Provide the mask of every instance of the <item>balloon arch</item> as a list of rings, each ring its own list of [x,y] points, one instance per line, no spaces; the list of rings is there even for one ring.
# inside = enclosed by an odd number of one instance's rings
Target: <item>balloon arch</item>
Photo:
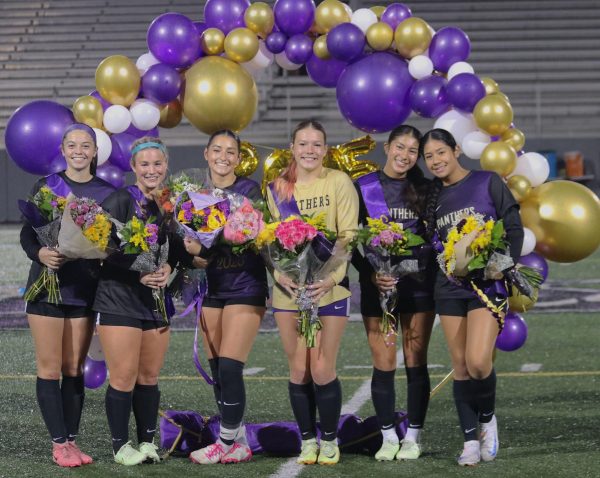
[[[96,90],[75,100],[72,110],[52,101],[33,101],[16,110],[6,124],[6,148],[15,163],[29,173],[42,175],[64,169],[65,163],[59,150],[63,129],[76,120],[95,128],[98,140],[99,176],[122,186],[124,172],[129,170],[129,150],[133,141],[143,135],[158,135],[158,127],[174,128],[184,116],[199,130],[208,134],[223,128],[241,131],[252,121],[259,97],[253,75],[276,62],[282,69],[295,70],[305,66],[309,77],[320,87],[335,88],[340,112],[351,125],[367,133],[383,133],[404,122],[413,111],[419,116],[435,119],[434,127],[451,131],[467,157],[480,162],[482,168],[502,175],[521,206],[525,235],[521,263],[538,268],[547,276],[547,260],[572,263],[593,253],[600,243],[600,229],[596,226],[600,211],[600,201],[589,189],[568,181],[546,182],[550,166],[541,154],[524,151],[525,136],[514,124],[511,103],[493,79],[477,76],[468,61],[471,45],[466,32],[451,26],[434,31],[425,20],[414,16],[408,6],[398,3],[353,11],[339,0],[326,0],[316,7],[313,0],[277,0],[274,5],[246,0],[207,0],[204,10],[204,22],[195,22],[180,13],[165,13],[154,20],[147,31],[148,52],[141,55],[135,64],[123,55],[108,56],[98,65],[95,76]],[[372,147],[369,137],[331,149],[329,163],[356,177],[374,168],[373,163],[354,159]],[[510,303],[510,324],[499,338],[499,348],[513,350],[524,342],[526,326],[516,311],[525,311],[534,304],[522,296],[513,296]],[[275,175],[288,159],[280,149],[265,160],[265,177]],[[259,163],[249,144],[247,157],[254,162],[243,171],[250,174]]]

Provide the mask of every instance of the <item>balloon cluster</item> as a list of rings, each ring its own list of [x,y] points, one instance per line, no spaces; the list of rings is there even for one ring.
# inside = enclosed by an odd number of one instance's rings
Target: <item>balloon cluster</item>
[[[98,335],[94,334],[92,338],[86,359],[84,365],[84,384],[86,388],[95,389],[103,385],[107,377],[107,370],[104,355]]]

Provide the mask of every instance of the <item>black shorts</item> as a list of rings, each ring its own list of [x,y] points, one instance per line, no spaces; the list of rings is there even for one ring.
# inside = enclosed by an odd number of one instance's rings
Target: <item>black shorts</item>
[[[439,298],[436,302],[436,313],[440,315],[462,317],[466,317],[469,311],[475,310],[481,308],[485,308],[485,306],[478,298]]]
[[[208,297],[204,298],[202,305],[204,307],[222,309],[227,306],[236,305],[246,305],[258,307],[266,307],[266,298],[263,296],[248,296],[246,297],[239,297],[223,299]]]
[[[62,304],[57,305],[44,302],[36,302],[27,302],[25,312],[28,314],[67,319],[74,318],[93,317],[94,313],[90,307]]]
[[[143,331],[151,330],[166,327],[171,324],[162,320],[147,320],[126,316],[122,316],[114,314],[101,313],[97,313],[96,321],[96,325],[109,326],[121,326],[141,329]]]
[[[397,304],[394,310],[395,314],[409,314],[423,312],[433,311],[435,306],[433,298],[430,296],[399,295],[397,299]],[[362,315],[368,317],[380,317],[384,314],[380,305],[379,292],[375,285],[371,283],[361,284],[361,297],[360,306]]]

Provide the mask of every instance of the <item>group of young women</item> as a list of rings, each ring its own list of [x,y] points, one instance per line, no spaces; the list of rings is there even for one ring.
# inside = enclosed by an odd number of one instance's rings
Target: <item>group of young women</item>
[[[221,418],[219,440],[190,454],[191,461],[198,464],[237,463],[251,459],[243,422],[246,397],[242,372],[265,312],[269,293],[265,266],[260,257],[250,251],[236,256],[228,245],[219,244],[206,250],[199,242],[173,234],[155,200],[168,171],[167,147],[157,138],[143,137],[132,146],[131,165],[137,182],[118,191],[94,175],[97,147],[93,130],[78,123],[68,128],[61,143],[68,169],[37,182],[34,193],[44,184],[64,183],[75,196],[95,198],[118,221],[155,216],[159,231],[159,245],[169,248],[168,261],[153,273],[132,272],[133,256],[116,252],[103,261],[70,260],[40,243],[32,226],[25,221],[21,234],[22,247],[33,262],[29,279],[32,283],[44,265],[58,272],[63,300],[60,305],[51,304],[44,295],[27,304],[27,314],[36,349],[38,402],[53,443],[53,459],[59,466],[79,466],[93,462],[75,443],[84,397],[82,369],[95,321],[110,374],[105,402],[115,461],[126,466],[160,460],[154,440],[160,395],[158,379],[169,344],[169,325],[157,311],[152,290],[165,287],[172,271],[178,266],[206,268],[208,291],[203,302],[200,327],[213,378],[215,400]],[[498,449],[497,423],[494,412],[496,383],[492,357],[495,338],[499,330],[496,318],[473,293],[450,282],[436,265],[433,248],[424,246],[413,254],[425,270],[418,276],[407,276],[398,280],[375,272],[367,260],[356,252],[352,262],[359,271],[362,315],[373,361],[372,398],[384,441],[376,460],[413,460],[421,455],[421,437],[431,391],[426,354],[436,312],[440,317],[454,369],[454,396],[465,443],[457,463],[467,466],[494,459]],[[464,170],[458,161],[460,150],[451,134],[443,130],[432,130],[423,136],[412,126],[402,125],[392,131],[385,146],[386,162],[383,170],[364,176],[354,184],[345,173],[322,166],[328,149],[325,129],[316,121],[305,121],[296,126],[291,139],[291,163],[269,187],[266,200],[273,217],[280,220],[294,214],[324,214],[326,224],[341,243],[348,243],[367,217],[385,216],[433,242],[444,240],[449,229],[447,218],[466,210],[504,221],[512,256],[518,258],[523,236],[517,204],[500,178],[494,173]],[[345,262],[328,276],[307,287],[322,323],[314,348],[307,348],[296,329],[298,283],[275,271],[272,306],[289,367],[289,399],[301,436],[300,464],[336,465],[340,457],[337,434],[343,394],[336,373],[336,360],[348,318],[350,293]],[[254,200],[262,198],[257,182],[234,175],[241,158],[239,136],[224,129],[213,133],[204,152],[213,186]],[[407,383],[408,430],[401,443],[396,432],[396,402],[394,381],[398,350],[379,332],[381,295],[395,288],[398,292],[398,303],[393,312],[399,320]],[[129,442],[128,427],[132,408],[136,420],[138,448]],[[435,179],[427,180],[416,162],[420,156]],[[320,436],[317,440],[317,410]],[[113,233],[115,248],[120,241]]]

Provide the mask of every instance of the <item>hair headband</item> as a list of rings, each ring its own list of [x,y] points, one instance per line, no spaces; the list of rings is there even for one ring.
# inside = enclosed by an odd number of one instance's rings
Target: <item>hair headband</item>
[[[158,149],[164,154],[166,153],[166,149],[164,145],[156,142],[150,141],[149,142],[141,143],[134,147],[131,151],[131,156],[132,158],[139,152],[146,149],[153,148]]]
[[[95,145],[96,143],[97,145],[97,140],[96,135],[93,129],[87,125],[82,123],[76,123],[69,125],[65,130],[65,131],[63,135],[63,141],[69,133],[76,130],[80,130],[85,132],[90,135]]]

